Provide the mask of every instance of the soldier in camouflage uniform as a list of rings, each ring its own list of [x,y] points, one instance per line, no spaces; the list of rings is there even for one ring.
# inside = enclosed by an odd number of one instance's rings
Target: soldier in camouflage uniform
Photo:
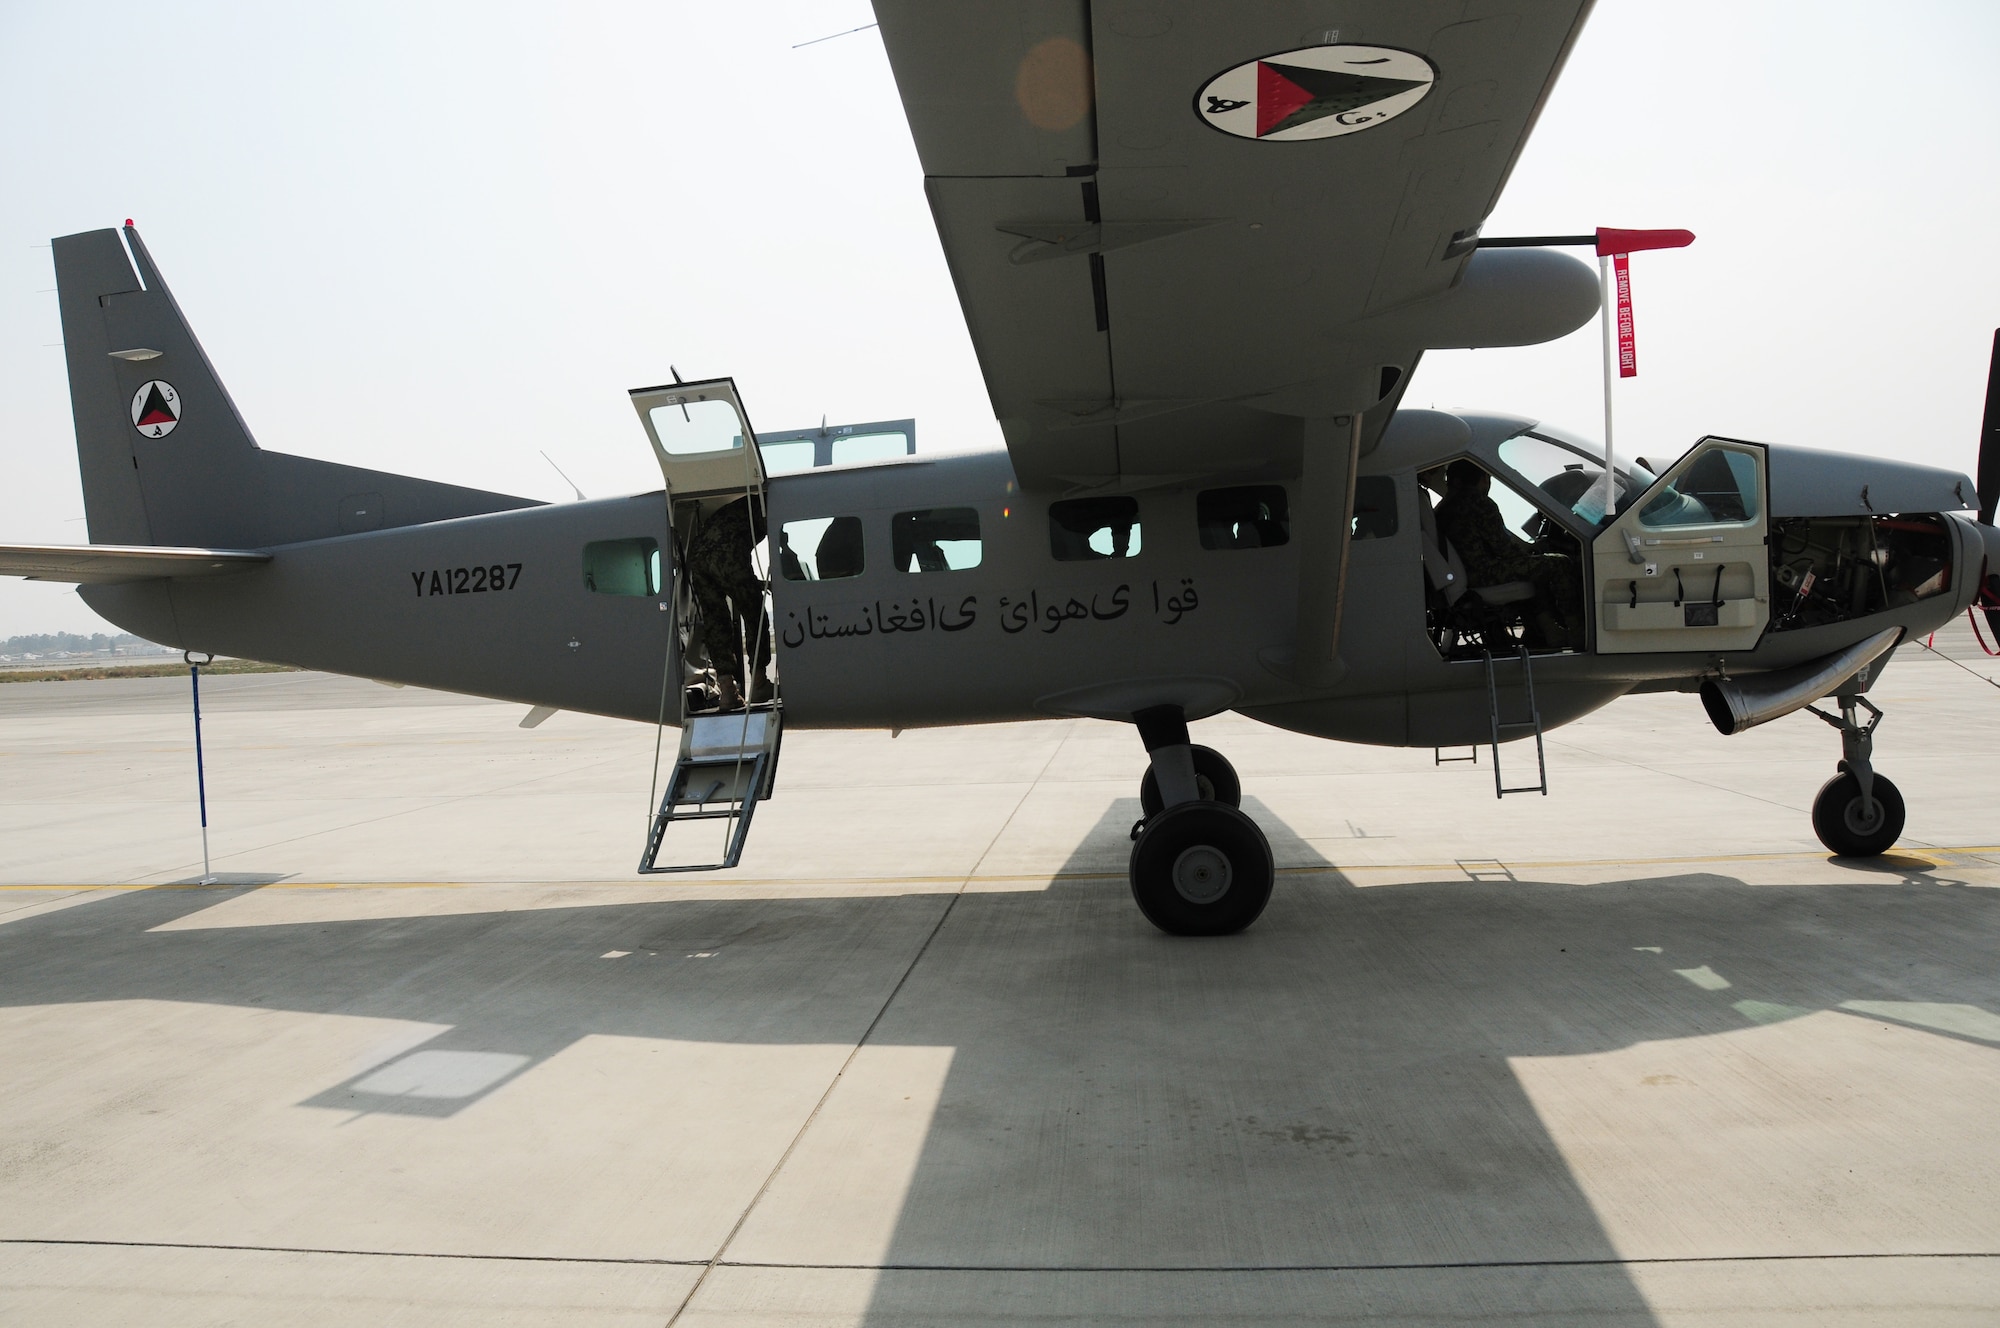
[[[1543,551],[1512,535],[1489,493],[1491,477],[1480,465],[1462,458],[1447,467],[1447,493],[1435,511],[1439,533],[1464,562],[1471,588],[1525,580],[1535,586],[1538,596],[1529,616],[1545,645],[1564,649],[1579,643],[1582,618],[1580,576],[1574,560],[1560,553]]]
[[[753,547],[766,534],[762,503],[744,496],[707,515],[690,540],[687,551],[690,587],[700,612],[700,636],[716,673],[723,709],[736,709],[747,693],[755,701],[769,690],[764,670],[769,657],[768,642],[760,624],[764,584],[756,575],[751,558]],[[750,646],[750,668],[745,672],[745,642]]]

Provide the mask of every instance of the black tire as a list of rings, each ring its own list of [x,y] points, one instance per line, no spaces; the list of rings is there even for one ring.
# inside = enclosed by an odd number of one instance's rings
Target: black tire
[[[1843,772],[1827,782],[1816,796],[1812,811],[1813,827],[1819,839],[1833,853],[1840,856],[1868,857],[1882,854],[1893,846],[1905,826],[1906,809],[1901,793],[1891,781],[1878,774],[1873,778],[1874,816],[1864,816],[1859,780],[1851,773]]]
[[[1268,842],[1260,828],[1241,810],[1215,800],[1179,804],[1151,818],[1131,851],[1130,880],[1133,896],[1144,916],[1162,931],[1178,936],[1217,936],[1238,932],[1254,922],[1269,901],[1274,879],[1274,865]]]
[[[1231,764],[1221,753],[1207,746],[1193,745],[1191,750],[1199,795],[1202,800],[1219,802],[1232,807],[1240,806],[1241,797],[1240,782]],[[1149,819],[1162,810],[1163,802],[1155,773],[1150,764],[1142,778],[1140,796],[1143,816]]]

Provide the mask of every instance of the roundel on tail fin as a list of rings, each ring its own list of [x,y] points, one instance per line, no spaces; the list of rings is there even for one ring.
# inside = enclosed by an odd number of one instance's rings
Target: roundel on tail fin
[[[181,415],[181,401],[173,386],[163,380],[151,380],[142,385],[135,393],[131,401],[130,415],[135,428],[147,438],[161,438],[172,432],[179,422]]]

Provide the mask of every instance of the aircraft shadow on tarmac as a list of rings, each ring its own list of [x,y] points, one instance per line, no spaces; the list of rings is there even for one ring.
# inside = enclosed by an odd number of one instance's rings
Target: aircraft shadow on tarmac
[[[0,926],[0,1003],[13,1006],[142,999],[387,1018],[448,1026],[443,1033],[306,1100],[304,1107],[450,1118],[586,1035],[800,1045],[868,1043],[951,1048],[951,1062],[873,1292],[871,1322],[924,1314],[980,1269],[1059,1279],[1076,1269],[1332,1269],[1582,1262],[1590,1312],[1644,1322],[1644,1304],[1509,1060],[1599,1053],[1650,1041],[1696,1038],[1842,1007],[1985,1046],[2000,1040],[1992,962],[2000,937],[2000,899],[1905,862],[1868,884],[1754,885],[1709,872],[1582,886],[1468,877],[1359,889],[1255,803],[1283,869],[1270,910],[1250,932],[1217,940],[1172,939],[1147,927],[1104,864],[1121,860],[1135,804],[1115,803],[1046,890],[775,899],[701,899],[258,926],[158,929],[245,891],[153,888]],[[1067,1283],[1035,1291],[1038,1306],[1099,1294]],[[617,949],[650,962],[604,962]]]

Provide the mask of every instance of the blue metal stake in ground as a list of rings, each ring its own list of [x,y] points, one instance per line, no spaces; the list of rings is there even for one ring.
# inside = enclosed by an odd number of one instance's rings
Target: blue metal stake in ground
[[[194,656],[195,652],[184,652],[184,659],[190,668],[197,774],[198,800],[203,851],[203,874],[199,884],[212,884],[216,880],[210,869],[205,793],[205,782],[199,701],[199,664],[213,664],[213,654],[207,654],[198,664]]]

